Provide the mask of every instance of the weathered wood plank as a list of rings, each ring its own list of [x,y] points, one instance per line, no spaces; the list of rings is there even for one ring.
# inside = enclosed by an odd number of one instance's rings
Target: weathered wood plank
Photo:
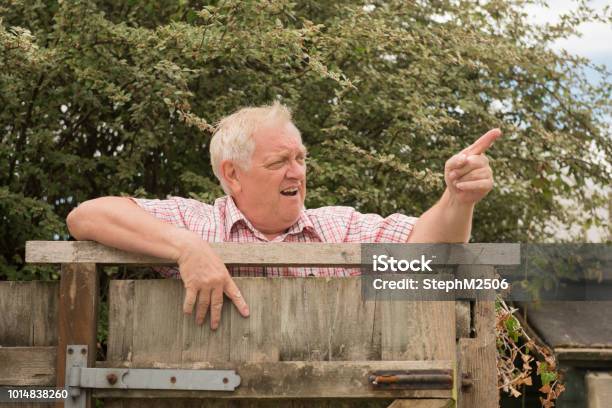
[[[273,362],[279,360],[281,339],[281,292],[280,288],[281,278],[253,278],[251,279],[242,279],[236,282],[244,298],[249,305],[250,313],[249,318],[245,318],[235,311],[231,314],[229,344],[230,361],[240,362],[244,361],[261,362]],[[233,304],[226,298],[224,308],[234,308]]]
[[[309,361],[326,360],[330,352],[329,347],[329,306],[328,285],[334,284],[324,279],[288,279],[281,282],[282,299],[280,308],[281,318],[281,344],[280,359],[284,361],[291,361],[300,360]]]
[[[471,327],[473,332],[469,335],[473,338],[460,338],[457,344],[457,350],[459,362],[457,372],[469,375],[472,379],[473,387],[461,389],[458,381],[458,408],[485,407],[497,407],[499,403],[499,395],[497,387],[496,345],[495,330],[495,301],[483,300],[477,300],[473,306]],[[491,266],[470,266],[468,267],[460,267],[458,273],[466,273],[487,278],[495,277],[495,269]],[[494,297],[481,293],[483,298]]]
[[[135,282],[134,290],[133,337],[132,361],[137,364],[147,364],[157,362],[182,361],[181,357],[183,345],[182,340],[183,315],[182,311],[183,295],[183,288],[180,281],[145,280]]]
[[[588,401],[588,408],[602,408],[609,407],[612,400],[612,372],[589,372],[585,377]]]
[[[334,399],[323,400],[301,399],[297,400],[283,399],[280,405],[279,401],[271,400],[252,400],[246,399],[230,401],[224,400],[178,399],[157,399],[155,402],[155,408],[223,408],[227,407],[234,408],[300,408],[305,407],[309,408],[314,406],[326,408],[386,408],[394,401],[390,399],[386,404],[383,400]],[[442,398],[444,399],[417,399],[395,400],[403,403],[400,405],[394,406],[394,408],[406,407],[407,408],[453,408],[455,405],[452,399]],[[104,407],[123,408],[150,408],[152,404],[150,399],[138,399],[105,399],[104,403]]]
[[[580,348],[558,347],[553,349],[558,360],[563,361],[612,361],[612,349],[608,348]]]
[[[282,315],[281,330],[281,360],[303,360],[307,361],[326,360],[357,360],[380,359],[380,320],[377,316],[376,305],[375,301],[362,301],[361,296],[361,282],[359,278],[336,279],[315,278],[303,279],[281,279],[282,301],[280,311]]]
[[[107,360],[112,361],[126,361],[131,364],[133,353],[134,313],[135,283],[133,280],[111,280],[109,284],[109,327],[107,343]],[[122,399],[104,401],[104,408],[122,408],[124,404]],[[147,408],[150,408],[150,401],[147,401]],[[135,403],[129,405],[135,408]]]
[[[231,338],[230,340],[232,316],[235,311],[230,303],[225,299],[224,304],[221,314],[221,320],[218,329],[214,331],[210,329],[210,310],[208,313],[205,321],[202,326],[198,326],[195,322],[195,309],[193,315],[184,315],[180,321],[181,325],[179,329],[182,333],[182,342],[180,359],[184,362],[195,362],[199,361],[218,362],[228,361],[230,358]],[[183,296],[182,284],[176,282],[181,289],[181,301]],[[179,309],[182,310],[182,301]],[[161,361],[174,361],[165,359]]]
[[[454,400],[450,399],[424,399],[416,400],[412,399],[408,400],[404,399],[398,399],[393,402],[388,408],[454,408],[455,404]]]
[[[475,303],[474,323],[476,338],[461,338],[458,345],[459,357],[459,372],[468,374],[473,380],[473,386],[459,393],[458,408],[485,407],[498,407],[499,397],[497,389],[496,351],[494,329],[495,319],[494,302],[488,301],[479,301]]]
[[[32,336],[32,293],[34,286],[29,282],[0,282],[0,345],[5,347],[22,346],[31,346],[33,341]]]
[[[32,323],[32,298],[34,286],[29,282],[0,282],[0,345],[5,347],[22,346],[29,346],[33,345]]]
[[[233,369],[241,376],[241,385],[233,392],[188,391],[122,390],[104,389],[96,390],[94,397],[115,398],[122,396],[129,398],[158,398],[170,396],[180,398],[198,398],[214,397],[224,399],[254,398],[258,399],[333,398],[451,398],[452,390],[437,389],[419,390],[374,390],[369,385],[367,379],[370,371],[388,369],[396,370],[403,369],[440,369],[451,370],[454,364],[450,361],[310,361],[283,362],[229,362],[225,363],[155,364],[156,368]],[[142,367],[137,364],[121,364],[121,362],[100,362],[97,364],[115,367],[128,365]]]
[[[32,334],[34,346],[56,346],[58,341],[58,311],[60,283],[58,281],[50,282],[36,281],[32,302]]]
[[[46,347],[0,347],[0,385],[25,386],[54,386],[56,379],[55,363],[57,358],[56,353],[56,347],[52,346]]]
[[[382,312],[381,320],[382,332],[382,348],[381,355],[383,360],[454,360],[456,351],[455,340],[456,335],[455,310],[454,302],[446,301],[398,301],[388,300],[378,302]]]
[[[295,400],[287,399],[283,399],[281,403],[274,400],[252,400],[246,399],[230,401],[222,400],[182,399],[157,399],[155,402],[155,408],[223,408],[227,407],[234,408],[300,408],[305,407],[309,408],[314,406],[326,408],[385,408],[394,400],[391,400],[385,404],[383,400],[378,399],[374,400],[340,399],[321,400],[303,399]],[[104,407],[112,406],[114,408],[150,408],[152,404],[150,399],[106,399],[104,402]],[[407,401],[416,403],[416,408],[449,408],[454,406],[448,404],[449,399],[411,399]],[[414,405],[406,405],[412,408]],[[433,405],[426,405],[430,403]]]
[[[57,344],[57,304],[59,289],[59,282],[52,282],[32,281],[30,282],[0,282],[0,346],[6,347],[21,346],[48,346]]]
[[[361,262],[361,244],[309,243],[211,243],[210,245],[226,264],[250,266],[254,265],[297,266],[359,266]],[[86,263],[109,264],[166,265],[174,265],[173,261],[130,253],[107,247],[91,241],[27,241],[26,246],[26,262],[31,263]],[[429,258],[433,258],[432,265],[449,264],[453,265],[472,264],[499,265],[514,265],[520,263],[520,244],[478,244],[384,244],[395,251],[400,251],[404,257],[420,257],[423,253]]]
[[[97,266],[93,264],[63,264],[61,271],[59,307],[58,344],[57,350],[56,381],[58,387],[63,387],[65,382],[65,366],[66,350],[68,345],[87,345],[89,350],[87,354],[88,366],[94,366],[96,354],[96,337],[98,313],[99,291],[99,280]],[[87,408],[92,407],[92,400],[88,390]]]
[[[107,359],[118,361],[132,361],[133,338],[134,324],[134,314],[135,284],[133,280],[111,280],[109,287],[109,316],[113,316],[109,320],[107,346]]]
[[[336,285],[328,287],[328,298],[333,309],[330,308],[330,318],[329,347],[329,360],[381,360],[381,317],[380,308],[376,300],[366,300],[362,298],[361,279],[353,278],[347,281],[335,279]]]

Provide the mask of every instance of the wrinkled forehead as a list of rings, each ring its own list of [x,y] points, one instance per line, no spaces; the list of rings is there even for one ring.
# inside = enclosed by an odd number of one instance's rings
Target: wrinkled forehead
[[[271,152],[283,150],[294,150],[303,152],[307,151],[302,142],[301,134],[295,125],[291,121],[273,121],[260,125],[253,134],[252,138],[255,143],[255,152]]]

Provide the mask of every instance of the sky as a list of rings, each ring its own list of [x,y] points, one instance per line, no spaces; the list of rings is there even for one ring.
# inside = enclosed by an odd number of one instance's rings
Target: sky
[[[612,24],[596,23],[589,23],[580,26],[581,37],[575,36],[555,42],[552,47],[557,50],[564,49],[570,53],[589,58],[593,63],[606,65],[608,71],[612,71]],[[526,9],[532,22],[540,24],[557,22],[559,15],[569,12],[577,7],[576,1],[568,0],[549,0],[550,7],[533,6]],[[596,228],[592,227],[586,233],[585,238],[586,242],[603,242],[609,233],[607,228]],[[589,2],[589,6],[599,11],[611,1],[594,0]],[[598,76],[592,72],[587,72],[587,76],[592,83],[598,82]],[[609,209],[603,208],[598,212],[604,217]],[[564,228],[560,227],[560,236],[564,236]]]
[[[564,49],[573,54],[587,57],[597,64],[602,64],[606,65],[609,71],[612,71],[612,24],[596,23],[588,23],[579,27],[583,37],[574,36],[570,38],[558,41],[552,47],[556,49]],[[552,23],[557,22],[560,15],[577,8],[577,1],[567,0],[548,0],[550,7],[532,6],[527,9],[530,20],[535,23]],[[597,10],[602,10],[604,6],[612,4],[609,0],[591,0],[588,5]]]

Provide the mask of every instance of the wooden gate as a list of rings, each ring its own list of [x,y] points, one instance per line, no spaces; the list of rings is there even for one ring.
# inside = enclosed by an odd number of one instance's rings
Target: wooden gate
[[[496,407],[498,403],[495,359],[494,306],[492,301],[414,301],[364,300],[361,291],[362,279],[356,278],[234,278],[250,306],[251,316],[245,320],[226,302],[218,331],[195,325],[194,318],[182,315],[183,288],[179,280],[124,280],[111,282],[109,297],[109,328],[107,361],[95,361],[95,352],[87,353],[87,367],[126,368],[234,369],[243,380],[234,392],[205,391],[97,389],[87,393],[87,404],[91,406],[91,397],[103,398],[108,406],[148,406],[155,397],[155,405],[240,407],[283,406],[333,406]],[[3,282],[0,286],[0,378],[0,385],[65,385],[66,346],[80,343],[95,351],[98,310],[98,275],[100,266],[119,264],[146,265],[170,265],[169,261],[127,253],[89,242],[28,242],[27,262],[62,264],[61,283],[25,283]],[[361,262],[360,246],[351,244],[212,244],[213,248],[228,265],[321,266],[358,266]],[[486,244],[448,246],[442,263],[492,271],[494,265],[519,263],[518,246]],[[369,382],[368,375],[378,370],[439,370],[452,373],[452,387],[423,387],[419,389],[376,389]],[[431,246],[411,244],[412,251],[431,251]],[[23,333],[22,319],[29,319],[29,333]],[[27,309],[18,309],[19,301]]]

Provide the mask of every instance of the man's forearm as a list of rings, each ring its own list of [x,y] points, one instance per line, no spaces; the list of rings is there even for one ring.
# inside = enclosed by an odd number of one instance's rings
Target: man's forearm
[[[199,240],[197,235],[193,232],[175,227],[160,220],[149,214],[128,198],[120,197],[104,197],[82,203],[69,214],[67,222],[70,233],[78,240],[93,240],[108,246],[131,252],[141,253],[165,259],[178,260],[180,253],[184,247]]]
[[[468,204],[456,202],[447,189],[440,200],[428,210],[420,216],[408,240],[411,243],[467,243],[470,237],[474,204]]]

